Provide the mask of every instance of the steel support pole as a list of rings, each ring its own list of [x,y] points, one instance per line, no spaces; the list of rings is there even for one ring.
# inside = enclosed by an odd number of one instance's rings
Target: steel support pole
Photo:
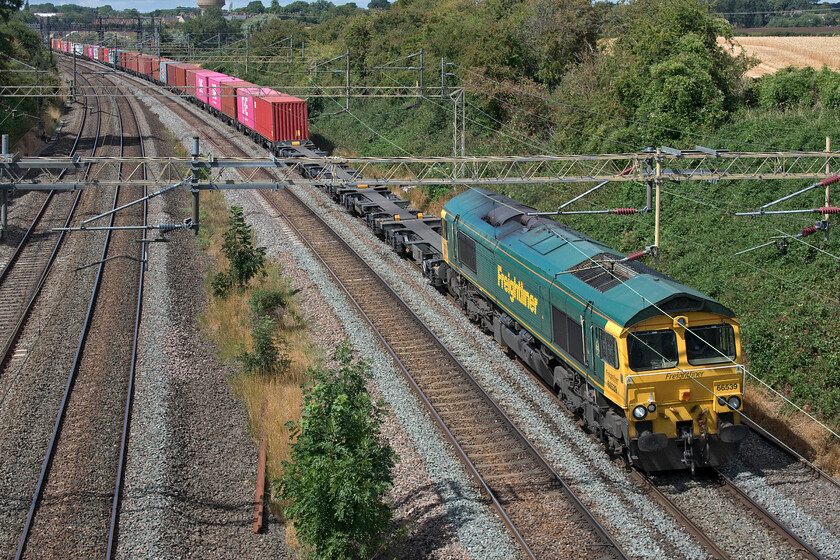
[[[350,61],[349,50],[348,48],[345,55],[346,57],[346,103],[345,110],[349,112],[350,87]]]
[[[825,192],[825,206],[828,207],[830,206],[830,185],[826,183]],[[826,138],[826,147],[825,151],[830,154],[831,150],[831,139],[828,135]],[[826,162],[826,173],[828,176],[831,172],[830,169],[830,165]],[[824,213],[823,217],[823,221],[829,221],[829,215]],[[828,234],[826,229],[826,238]]]
[[[661,156],[661,148],[657,148],[655,184],[655,233],[654,246],[656,249],[655,256],[655,265],[659,266],[660,232],[660,220],[661,198],[662,165]]]
[[[423,48],[421,48],[419,53],[420,63],[420,77],[419,82],[420,96],[421,100],[424,96],[424,67]]]
[[[245,39],[245,73],[247,76],[248,72],[249,52],[249,36],[246,32]]]
[[[191,227],[193,230],[195,235],[197,235],[199,230],[199,199],[200,191],[197,187],[199,178],[198,175],[198,167],[193,167],[191,181],[192,205],[192,222]],[[199,153],[199,137],[195,136],[193,139],[193,159],[197,160]]]
[[[76,101],[76,96],[75,96],[77,80],[76,71],[76,52],[75,45],[72,45],[71,49],[73,52],[73,78],[71,88],[71,101]]]
[[[9,192],[7,188],[0,187],[0,239],[3,239],[7,230],[7,216],[8,194]],[[8,134],[2,134],[2,155],[9,155],[9,138]]]
[[[442,56],[441,61],[441,98],[443,101],[446,97],[445,92],[445,73],[446,75],[445,66],[445,60]]]
[[[465,106],[466,102],[465,97],[465,88],[462,87],[461,94],[461,140],[460,153],[461,157],[465,157],[465,130],[466,126],[465,113]]]

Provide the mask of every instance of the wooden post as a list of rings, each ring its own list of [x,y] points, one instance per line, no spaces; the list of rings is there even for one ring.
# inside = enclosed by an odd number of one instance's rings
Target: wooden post
[[[825,189],[825,205],[826,207],[830,206],[830,185],[826,184]],[[830,153],[831,151],[831,140],[830,136],[826,136],[826,147],[825,152]],[[829,163],[826,163],[826,174],[829,176],[831,172]],[[829,215],[824,213],[823,218],[824,221],[828,221]]]
[[[264,432],[262,432],[259,449],[257,473],[256,490],[254,510],[253,533],[260,533],[263,523],[265,480],[266,458],[266,437]]]

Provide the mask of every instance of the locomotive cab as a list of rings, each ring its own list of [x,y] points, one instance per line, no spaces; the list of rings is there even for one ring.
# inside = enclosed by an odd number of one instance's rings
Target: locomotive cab
[[[696,312],[675,317],[657,316],[622,331],[619,346],[623,352],[622,369],[624,410],[629,424],[629,458],[633,464],[644,470],[650,471],[723,464],[736,455],[738,444],[747,436],[748,428],[740,422],[740,410],[743,402],[744,378],[738,323],[736,319],[708,313]]]

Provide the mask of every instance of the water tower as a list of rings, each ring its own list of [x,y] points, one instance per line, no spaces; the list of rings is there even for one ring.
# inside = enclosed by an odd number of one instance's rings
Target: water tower
[[[221,9],[225,4],[225,0],[197,0],[197,4],[201,9],[203,13],[206,8],[213,6],[217,6]]]

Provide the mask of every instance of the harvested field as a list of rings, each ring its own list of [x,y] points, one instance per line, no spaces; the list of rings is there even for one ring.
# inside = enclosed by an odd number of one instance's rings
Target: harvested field
[[[810,66],[819,70],[824,64],[833,70],[840,71],[840,37],[806,37],[802,36],[790,37],[781,37],[759,36],[753,37],[741,36],[735,38],[736,43],[742,47],[748,55],[753,56],[760,60],[760,64],[746,74],[750,77],[757,77],[770,73],[774,73],[778,70],[788,66],[805,67]],[[724,44],[720,38],[719,43]]]

